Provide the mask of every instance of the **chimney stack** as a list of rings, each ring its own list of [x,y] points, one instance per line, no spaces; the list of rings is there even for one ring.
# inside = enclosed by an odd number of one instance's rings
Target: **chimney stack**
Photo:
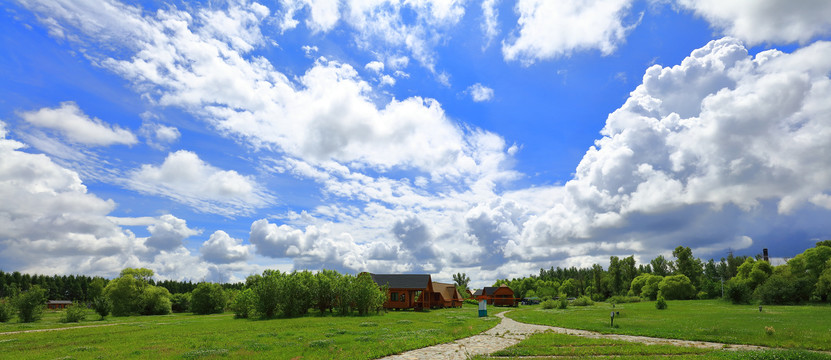
[[[763,260],[767,262],[769,262],[768,250],[767,248],[763,248]]]

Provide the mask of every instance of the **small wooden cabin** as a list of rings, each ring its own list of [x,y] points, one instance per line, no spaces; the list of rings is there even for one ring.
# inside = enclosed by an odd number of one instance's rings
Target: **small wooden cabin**
[[[434,291],[430,274],[370,274],[373,280],[379,286],[387,286],[387,301],[382,305],[386,309],[416,309],[431,308],[433,304],[432,300]]]
[[[433,307],[462,307],[463,299],[458,291],[455,284],[449,284],[445,283],[433,282],[432,285],[434,290],[433,297]]]
[[[517,306],[518,303],[513,291],[508,286],[504,284],[498,287],[486,287],[481,290],[478,290],[474,295],[477,300],[486,300],[488,305],[501,306]]]
[[[71,305],[72,305],[72,301],[64,300],[48,300],[46,304],[47,309],[57,310],[64,309]]]

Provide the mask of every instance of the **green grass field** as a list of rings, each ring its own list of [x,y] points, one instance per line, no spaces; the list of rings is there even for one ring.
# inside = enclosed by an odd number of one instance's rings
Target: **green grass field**
[[[473,359],[480,360],[509,359],[533,356],[536,359],[583,359],[587,358],[598,359],[631,359],[635,360],[672,358],[673,359],[722,359],[793,360],[797,359],[810,360],[831,359],[828,355],[795,350],[785,351],[778,350],[762,351],[733,351],[704,349],[666,345],[648,345],[616,340],[583,338],[575,336],[552,333],[543,333],[534,335],[516,345],[494,353],[489,356],[478,356]]]
[[[749,344],[771,347],[796,349],[831,350],[831,305],[783,306],[764,306],[760,313],[757,306],[732,304],[717,300],[698,301],[669,301],[667,310],[657,310],[654,302],[618,304],[614,309],[608,303],[597,303],[593,306],[579,307],[570,307],[564,310],[545,310],[538,306],[523,307],[508,314],[510,318],[522,322],[610,333],[739,344]],[[615,318],[615,328],[610,327],[610,313],[613,309],[621,314]],[[773,334],[767,334],[765,327],[773,327]]]
[[[101,325],[116,324],[109,326],[80,328],[67,330],[12,334],[1,334],[10,331],[63,327],[68,325],[58,323],[59,314],[50,313],[40,322],[28,325],[12,323],[0,324],[0,359],[49,359],[182,358],[186,359],[205,358],[290,359],[301,357],[305,359],[370,359],[445,342],[477,334],[496,325],[499,320],[493,316],[479,319],[476,306],[467,306],[461,309],[445,309],[426,312],[401,311],[366,317],[311,316],[289,319],[255,320],[235,319],[231,313],[204,316],[185,314],[115,318],[109,317],[104,321],[89,320],[69,326]],[[96,319],[97,315],[90,314],[88,319]]]

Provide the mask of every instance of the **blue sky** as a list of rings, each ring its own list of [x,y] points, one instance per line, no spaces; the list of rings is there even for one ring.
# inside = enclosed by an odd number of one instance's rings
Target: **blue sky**
[[[831,103],[831,42],[831,4],[741,0],[725,5],[712,1],[559,0],[541,1],[393,1],[281,0],[261,3],[242,1],[197,2],[29,1],[4,4],[0,61],[0,169],[0,268],[5,271],[115,275],[122,267],[149,267],[161,278],[234,282],[266,268],[387,272],[428,272],[441,281],[466,271],[478,287],[497,279],[537,273],[541,267],[606,265],[610,256],[635,256],[640,264],[684,244],[702,258],[757,254],[766,246],[777,259],[792,256],[831,234],[828,222],[831,206]]]

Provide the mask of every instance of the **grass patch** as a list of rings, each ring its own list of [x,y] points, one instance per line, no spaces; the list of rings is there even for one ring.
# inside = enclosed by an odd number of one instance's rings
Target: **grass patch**
[[[548,332],[533,335],[516,345],[494,353],[489,356],[478,356],[471,358],[480,360],[524,358],[529,357],[536,359],[630,359],[634,360],[653,359],[717,359],[786,360],[792,359],[813,360],[829,360],[831,356],[802,350],[735,351],[705,349],[667,345],[652,345],[607,339],[594,339]]]
[[[748,344],[791,349],[831,350],[831,332],[827,330],[831,319],[831,308],[827,305],[779,306],[766,306],[764,312],[759,312],[757,307],[746,305],[735,305],[718,300],[694,300],[690,301],[668,301],[670,307],[666,310],[657,310],[654,302],[618,304],[614,309],[607,303],[597,303],[591,306],[544,310],[539,306],[527,306],[506,314],[511,318],[521,322],[611,333],[737,344]],[[615,328],[610,328],[610,314],[612,310],[621,312],[619,316],[615,316]],[[775,328],[775,335],[770,335],[765,327]]]
[[[81,321],[81,325],[116,324],[112,326],[77,328],[61,331],[7,334],[3,332],[42,328],[71,327],[78,324],[63,324],[58,321],[61,314],[47,314],[42,321],[22,329],[20,324],[0,324],[0,358],[19,359],[55,359],[70,355],[75,358],[149,359],[170,358],[204,359],[223,358],[268,359],[373,359],[478,334],[496,325],[495,317],[478,318],[477,306],[466,306],[461,309],[446,309],[427,312],[400,311],[365,317],[342,317],[314,312],[306,317],[287,319],[259,320],[234,319],[232,313],[204,316],[186,314],[134,317],[108,317],[103,321]]]

